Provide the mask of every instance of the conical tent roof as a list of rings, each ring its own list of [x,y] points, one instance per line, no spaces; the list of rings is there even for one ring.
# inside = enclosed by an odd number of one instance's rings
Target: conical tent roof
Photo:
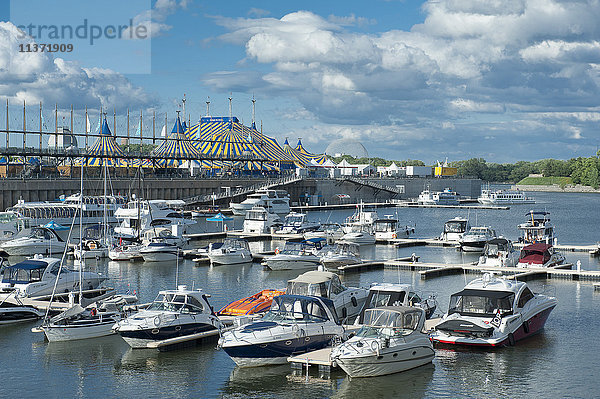
[[[121,159],[113,158],[126,155],[116,142],[108,125],[106,118],[104,118],[99,134],[100,134],[92,146],[88,149],[87,154],[91,156],[87,160],[86,166],[120,166],[122,162]],[[85,162],[85,158],[77,158],[74,165],[81,165],[81,162]]]
[[[172,159],[175,157],[186,157],[199,158],[201,155],[199,151],[195,148],[185,134],[185,131],[178,116],[171,132],[161,145],[153,150],[152,154],[166,159],[157,160],[157,164],[162,167],[178,167],[186,160],[176,159]]]
[[[318,164],[323,164],[327,159],[326,155],[320,154],[313,154],[309,152],[304,148],[302,144],[301,139],[298,139],[298,141],[297,146],[293,149],[296,151],[301,154],[304,157],[311,160],[315,160]]]

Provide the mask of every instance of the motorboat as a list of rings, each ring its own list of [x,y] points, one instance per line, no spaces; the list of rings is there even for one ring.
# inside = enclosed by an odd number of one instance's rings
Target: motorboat
[[[462,239],[459,240],[460,249],[465,252],[482,252],[487,242],[497,237],[496,233],[491,227],[485,226],[475,226],[471,227],[469,231],[463,235]]]
[[[366,310],[364,323],[353,337],[332,349],[331,360],[340,367],[351,377],[372,377],[397,373],[418,367],[432,362],[435,355],[433,345],[424,329],[425,313],[421,308],[398,306],[388,306]]]
[[[428,189],[422,191],[419,196],[417,200],[418,203],[424,205],[453,205],[451,206],[459,205],[459,201],[460,195],[449,188],[445,188],[442,192],[435,192]]]
[[[432,317],[437,307],[437,301],[434,295],[430,295],[426,298],[421,298],[421,296],[414,291],[412,285],[408,284],[384,283],[373,283],[369,289],[367,298],[363,309],[357,318],[354,324],[363,324],[365,317],[364,310],[369,309],[390,306],[412,306],[422,308],[425,312],[425,317],[428,319]]]
[[[304,239],[324,238],[327,242],[329,244],[335,243],[336,241],[340,240],[344,233],[340,224],[334,223],[322,223],[319,230],[308,231],[303,234]]]
[[[316,268],[320,263],[320,258],[317,253],[322,249],[323,245],[324,239],[319,238],[315,239],[305,240],[301,242],[293,242],[289,241],[285,243],[283,250],[276,249],[274,256],[267,257],[262,263],[271,270],[294,270],[312,268]]]
[[[14,239],[21,232],[31,228],[34,224],[32,219],[29,217],[22,217],[19,213],[12,211],[7,211],[5,212],[0,212],[0,241],[6,241]]]
[[[487,242],[483,250],[482,256],[480,256],[477,266],[482,267],[514,267],[518,263],[519,253],[513,246],[512,242],[503,237],[498,237]]]
[[[219,341],[219,345],[232,359],[239,367],[250,367],[277,364],[285,364],[289,356],[296,355],[320,349],[327,347],[334,338],[342,335],[344,331],[337,318],[333,302],[329,299],[315,296],[284,295],[274,297],[270,310],[260,319],[223,333]]]
[[[556,298],[533,293],[525,282],[494,277],[491,273],[487,273],[481,278],[475,279],[465,286],[463,290],[451,296],[448,311],[434,328],[431,337],[435,343],[454,345],[467,345],[489,347],[513,345],[518,341],[540,332],[543,328],[548,317],[557,304]]]
[[[333,247],[327,246],[320,253],[320,260],[324,267],[328,269],[336,269],[341,266],[361,263],[362,261],[360,257],[359,246],[353,243],[338,241]]]
[[[517,267],[530,268],[537,268],[552,267],[564,264],[565,262],[565,258],[561,253],[557,252],[551,244],[539,243],[528,245],[522,248],[518,260]]]
[[[268,212],[263,206],[255,206],[246,212],[243,227],[243,232],[253,234],[263,234],[271,232],[271,228],[275,228],[281,226],[282,224],[281,220],[277,214]]]
[[[247,240],[227,238],[224,242],[219,245],[216,243],[210,243],[208,251],[208,256],[212,265],[222,265],[239,264],[252,262],[252,255],[249,248]]]
[[[113,234],[113,228],[108,225],[104,226],[100,224],[95,225],[91,225],[85,228],[82,235],[82,240],[81,244],[82,248],[76,247],[73,252],[75,259],[96,259],[108,257],[109,249],[108,243]]]
[[[286,294],[291,295],[301,295],[318,296],[332,300],[338,317],[345,321],[354,319],[362,310],[368,295],[368,290],[360,288],[350,287],[345,287],[341,282],[338,275],[332,272],[315,270],[306,272],[287,282]]]
[[[268,311],[270,307],[274,297],[285,294],[285,291],[270,289],[265,289],[253,295],[237,300],[226,305],[217,312],[219,316],[223,315],[228,316],[241,316],[261,314]]]
[[[339,241],[351,243],[358,245],[372,245],[376,243],[375,235],[372,229],[372,225],[354,225],[351,230],[345,230],[349,232],[347,232],[341,237]]]
[[[124,314],[123,307],[137,302],[137,297],[130,295],[117,295],[110,298],[92,304],[86,307],[76,304],[65,311],[53,317],[41,325],[39,329],[44,332],[46,339],[50,342],[60,342],[85,339],[96,338],[114,334],[115,332],[112,328],[116,322],[120,321]]]
[[[4,242],[0,244],[0,250],[11,256],[31,256],[37,254],[43,254],[48,255],[58,253],[63,253],[67,244],[66,238],[57,232],[57,229],[43,226],[32,227],[30,235],[20,237]]]
[[[289,203],[290,199],[288,194],[285,190],[265,189],[263,190],[257,190],[255,193],[248,195],[246,199],[240,203],[231,202],[230,207],[234,215],[242,216],[246,214],[246,212],[256,206],[263,206],[268,212],[278,214],[288,214],[290,211]]]
[[[527,213],[528,219],[525,223],[519,224],[518,228],[522,231],[522,235],[518,241],[526,244],[541,243],[549,244],[556,243],[554,231],[554,226],[550,223],[549,212],[543,211],[539,211],[535,212],[532,210]]]
[[[455,217],[445,223],[440,239],[444,241],[459,241],[470,228],[469,224],[468,219],[463,218],[459,217]]]
[[[175,245],[181,248],[185,247],[188,243],[189,239],[180,235],[179,236],[174,234],[172,230],[176,230],[175,225],[167,227],[153,227],[146,230],[142,231],[141,236],[142,245],[146,245],[150,242],[160,240],[158,241],[164,242]]]
[[[481,195],[477,198],[478,202],[484,205],[507,205],[530,204],[534,204],[536,199],[525,196],[525,193],[519,190],[492,190],[488,189],[481,189]]]
[[[8,291],[19,290],[18,295],[30,297],[34,296],[51,295],[56,284],[56,292],[61,293],[79,290],[80,284],[79,272],[68,269],[64,266],[61,266],[61,259],[55,258],[46,258],[41,255],[37,255],[34,257],[18,263],[14,265],[5,267],[2,281],[0,288],[3,291]],[[88,290],[95,289],[107,278],[98,273],[92,272],[81,272],[82,288]]]
[[[414,226],[410,226],[406,225],[404,226],[400,225],[397,219],[392,218],[392,215],[385,215],[385,218],[376,220],[373,225],[374,227],[374,234],[376,241],[387,241],[402,238],[407,238],[415,232]]]
[[[0,325],[17,323],[22,322],[38,320],[45,315],[45,311],[36,308],[30,305],[24,305],[21,301],[18,295],[16,295],[17,291],[14,291],[14,302],[7,301],[10,295],[3,298],[0,302]]]
[[[349,233],[361,231],[371,231],[374,223],[379,217],[376,208],[366,207],[361,201],[357,206],[354,214],[348,217],[342,227],[343,233]]]
[[[304,234],[305,232],[318,230],[320,227],[320,223],[316,222],[312,222],[307,219],[307,214],[295,212],[290,212],[285,218],[282,226],[280,230],[276,231],[277,234]]]
[[[113,329],[133,348],[146,348],[149,343],[195,334],[217,332],[224,326],[214,312],[208,300],[208,295],[201,290],[189,290],[186,285],[181,285],[175,290],[161,290],[155,300],[145,309],[130,315],[113,325]]]
[[[139,249],[139,252],[145,262],[155,262],[170,261],[175,260],[183,254],[182,250],[177,245],[162,241],[160,239],[156,239]]]
[[[140,250],[144,247],[140,244],[132,243],[126,244],[122,243],[121,245],[117,245],[110,249],[108,255],[111,260],[116,261],[126,261],[143,260]]]

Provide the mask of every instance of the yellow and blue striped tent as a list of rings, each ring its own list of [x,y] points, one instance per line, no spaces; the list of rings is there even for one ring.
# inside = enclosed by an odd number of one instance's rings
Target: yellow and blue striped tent
[[[314,160],[317,164],[322,164],[327,161],[327,159],[326,155],[322,154],[314,154],[309,152],[304,148],[302,144],[301,139],[298,139],[298,141],[297,146],[293,149],[297,152],[310,160]]]
[[[200,158],[201,154],[199,150],[195,148],[185,134],[185,131],[178,116],[172,131],[159,147],[155,148],[152,152],[153,155],[165,158],[156,161],[157,165],[161,167],[177,167],[185,163],[186,159],[175,159],[173,158],[181,157]]]
[[[88,166],[94,167],[105,166],[114,167],[123,166],[124,161],[118,157],[126,155],[116,142],[108,126],[106,118],[104,118],[101,130],[100,135],[91,147],[86,151],[89,156],[86,163],[86,158],[80,157],[75,160],[74,165],[79,166],[83,161],[87,167]]]

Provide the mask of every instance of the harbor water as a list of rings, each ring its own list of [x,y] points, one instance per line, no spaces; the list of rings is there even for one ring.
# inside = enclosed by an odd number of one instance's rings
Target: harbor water
[[[590,398],[598,396],[600,381],[597,377],[597,356],[600,351],[600,292],[595,292],[592,282],[548,279],[529,282],[534,291],[550,293],[558,298],[558,305],[551,314],[543,332],[514,346],[492,350],[470,349],[453,350],[437,349],[433,364],[402,373],[383,377],[350,379],[342,371],[333,370],[329,379],[319,379],[314,369],[308,378],[294,375],[289,365],[239,370],[224,352],[215,349],[216,341],[202,346],[160,353],[154,350],[133,350],[118,336],[63,343],[47,343],[42,334],[31,333],[34,322],[0,327],[0,348],[3,380],[0,396],[16,398],[98,397],[161,398],[312,398],[447,397],[451,398],[494,397]],[[210,302],[216,310],[233,300],[253,294],[264,288],[284,288],[287,280],[298,276],[298,271],[270,272],[257,263],[240,266],[195,266],[192,261],[159,263],[95,261],[87,262],[86,269],[106,273],[110,278],[110,285],[121,291],[135,291],[142,302],[152,301],[160,289],[173,289],[178,283],[201,289],[211,295]],[[490,210],[434,208],[387,208],[378,210],[380,215],[397,214],[402,223],[416,225],[416,237],[431,238],[440,234],[444,222],[457,216],[468,216],[471,224],[492,226],[496,232],[514,240],[518,237],[517,224],[524,222],[528,210],[548,210],[560,244],[592,244],[600,240],[600,195],[589,194],[535,193],[536,205],[512,205],[509,210]],[[477,275],[456,275],[421,281],[417,272],[386,269],[342,275],[344,285],[367,287],[373,282],[410,283],[422,294],[435,294],[442,312],[448,308],[449,295],[460,290]],[[425,262],[462,263],[477,260],[477,255],[461,253],[452,248],[430,247],[396,248],[392,246],[378,245],[360,249],[363,259],[390,259],[415,253]],[[600,261],[584,252],[566,252],[567,261],[575,264],[579,259],[584,270],[600,270]],[[309,213],[311,219],[323,222],[342,222],[353,210]],[[281,246],[282,242],[251,242],[252,251],[269,250]]]

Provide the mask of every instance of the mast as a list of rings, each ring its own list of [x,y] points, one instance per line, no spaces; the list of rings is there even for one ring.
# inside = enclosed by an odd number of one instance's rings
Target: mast
[[[79,226],[80,230],[79,235],[79,249],[80,255],[79,278],[79,303],[81,306],[82,300],[82,284],[83,286],[82,270],[84,265],[84,261],[83,244],[82,246],[83,238],[83,230],[82,226],[83,216],[83,175],[84,171],[83,166],[83,161],[81,164],[80,195],[79,214]]]

